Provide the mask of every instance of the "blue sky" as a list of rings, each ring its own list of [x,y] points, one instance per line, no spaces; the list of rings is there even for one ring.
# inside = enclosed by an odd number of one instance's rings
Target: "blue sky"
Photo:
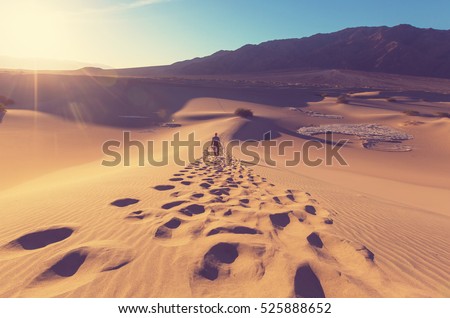
[[[211,54],[221,49],[236,49],[248,43],[254,44],[273,39],[302,37],[318,33],[328,33],[348,27],[385,25],[390,26],[406,23],[425,28],[450,29],[450,0],[422,1],[389,1],[323,0],[319,1],[291,0],[222,0],[73,0],[69,1],[53,0],[16,0],[12,1],[1,1],[0,11],[11,13],[0,21],[0,28],[8,45],[0,47],[0,56],[10,56],[24,58],[33,57],[101,63],[115,67],[125,67],[170,64],[177,61]]]

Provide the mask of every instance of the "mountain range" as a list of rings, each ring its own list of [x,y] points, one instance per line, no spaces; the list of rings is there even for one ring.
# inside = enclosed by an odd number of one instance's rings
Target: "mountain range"
[[[414,27],[410,25],[403,24],[392,27],[383,26],[379,27],[357,27],[326,34],[318,34],[308,37],[293,39],[274,40],[255,45],[250,44],[233,51],[219,51],[209,56],[178,62],[168,66],[148,67],[125,69],[117,71],[122,75],[142,76],[151,75],[220,75],[241,74],[282,71],[321,69],[333,69],[362,71],[433,77],[450,78],[450,30],[423,29]]]

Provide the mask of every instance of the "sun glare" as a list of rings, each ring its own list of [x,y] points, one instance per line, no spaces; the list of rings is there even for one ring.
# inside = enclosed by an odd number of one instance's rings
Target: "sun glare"
[[[65,34],[65,25],[64,16],[56,11],[44,6],[38,2],[19,2],[9,4],[8,13],[3,18],[7,28],[10,32],[10,45],[17,50],[18,55],[36,57],[48,57],[57,53],[58,46],[62,45]]]

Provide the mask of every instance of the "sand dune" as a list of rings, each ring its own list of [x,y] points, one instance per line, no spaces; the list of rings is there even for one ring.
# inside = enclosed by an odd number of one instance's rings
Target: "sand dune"
[[[309,103],[309,110],[342,115],[341,123],[379,123],[402,130],[415,137],[410,141],[413,150],[409,153],[374,151],[363,148],[359,141],[353,140],[343,151],[350,163],[348,167],[337,166],[310,168],[303,165],[270,167],[265,161],[256,166],[248,166],[242,153],[235,153],[231,161],[221,160],[208,164],[198,160],[181,167],[172,163],[163,167],[102,167],[100,148],[105,139],[119,138],[122,130],[88,125],[80,130],[75,124],[31,111],[11,111],[0,130],[9,132],[35,118],[42,127],[33,130],[43,151],[33,153],[32,158],[40,166],[23,173],[36,179],[15,178],[11,173],[9,181],[0,194],[2,222],[0,233],[0,297],[429,297],[446,297],[450,296],[449,275],[448,230],[450,226],[447,198],[450,192],[447,182],[449,147],[440,141],[448,135],[449,123],[445,118],[420,117],[421,125],[402,125],[412,117],[377,97],[364,93],[363,97],[348,105],[338,104],[331,98]],[[160,141],[169,139],[177,131],[185,138],[192,131],[202,141],[208,141],[216,130],[224,140],[253,138],[260,141],[268,129],[278,141],[292,139],[298,149],[307,140],[296,133],[297,128],[308,125],[336,123],[336,119],[310,116],[284,108],[228,99],[199,98],[190,100],[172,118],[182,126],[175,128],[133,129],[132,134],[135,139]],[[69,143],[76,136],[87,134],[79,143],[73,143],[54,160],[48,155],[53,151],[44,126],[67,132],[64,142]],[[28,147],[10,151],[9,156],[17,155],[17,163],[11,159],[6,163],[17,169],[26,166],[21,156]],[[251,120],[235,117],[231,114],[238,107],[251,108],[257,116]],[[17,129],[18,138],[26,142],[27,128]],[[81,152],[80,160],[71,160],[74,155],[68,148]],[[278,159],[293,155],[289,150]],[[49,162],[48,168],[39,168]]]
[[[14,276],[14,282],[1,292],[3,296],[101,296],[111,295],[108,289],[100,288],[114,271],[120,271],[128,277],[137,275],[144,289],[136,294],[128,289],[137,288],[129,282],[114,292],[114,296],[268,296],[286,297],[299,296],[316,297],[337,295],[337,291],[345,285],[346,292],[340,296],[377,296],[372,287],[352,282],[354,276],[355,281],[364,280],[358,273],[364,267],[364,275],[379,275],[373,260],[373,254],[364,247],[327,233],[327,227],[333,226],[327,211],[319,207],[309,194],[295,190],[282,190],[236,161],[228,166],[217,165],[209,166],[197,162],[178,171],[181,177],[165,181],[172,186],[157,184],[146,192],[162,192],[166,198],[160,201],[161,206],[152,208],[142,206],[141,200],[134,198],[122,198],[101,204],[113,217],[100,223],[93,220],[78,226],[52,226],[27,233],[4,245],[0,254],[5,264],[14,262],[18,265],[31,258],[37,258],[36,267]],[[53,222],[62,217],[66,219],[79,218],[83,212],[73,211],[60,217],[48,212],[41,216]],[[134,231],[133,238],[129,237],[127,247],[118,240],[97,240],[104,236],[121,236]],[[343,265],[334,253],[343,248],[350,257]],[[93,235],[97,236],[93,242],[87,238]],[[181,271],[183,264],[188,264],[187,270]],[[83,234],[82,227],[92,232]],[[146,271],[139,270],[139,266],[146,266]],[[171,284],[177,278],[178,285]]]
[[[121,135],[120,131],[105,127],[91,125],[81,122],[72,122],[63,120],[58,117],[39,112],[11,109],[5,117],[4,121],[0,124],[1,136],[0,147],[2,151],[0,158],[0,166],[9,168],[2,170],[2,180],[0,184],[0,190],[11,187],[20,183],[55,171],[89,162],[101,156],[99,150],[103,142],[111,138],[117,138]]]
[[[58,116],[64,119],[80,123],[91,123],[109,126],[131,128],[144,128],[167,121],[175,113],[184,107],[186,103],[195,98],[210,97],[261,103],[277,106],[288,106],[294,103],[314,101],[322,99],[309,90],[300,89],[281,90],[276,86],[269,84],[256,85],[251,83],[245,84],[231,81],[225,82],[207,80],[167,79],[154,79],[111,76],[82,76],[38,73],[0,72],[0,85],[2,93],[15,101],[14,109],[24,109],[37,111]]]

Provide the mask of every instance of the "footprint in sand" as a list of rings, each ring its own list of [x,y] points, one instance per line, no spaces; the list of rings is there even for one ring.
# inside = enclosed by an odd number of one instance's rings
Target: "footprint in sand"
[[[316,211],[315,207],[310,205],[306,205],[305,207],[305,211],[310,214],[315,215],[316,215]]]
[[[311,245],[318,248],[322,248],[324,244],[323,243],[318,233],[316,232],[312,232],[308,237],[307,235],[307,240],[309,243]]]
[[[42,276],[51,276],[52,274],[63,277],[70,277],[76,274],[79,269],[85,261],[87,257],[87,253],[82,251],[75,251],[67,254],[61,259],[48,269]]]
[[[250,200],[248,199],[240,199],[239,201],[241,205],[241,206],[248,207],[248,205],[250,202]]]
[[[183,179],[184,178],[177,177],[175,178],[170,178],[169,181],[182,181]]]
[[[369,250],[366,246],[362,245],[359,245],[361,246],[355,248],[355,250],[365,257],[367,259],[371,261],[374,261],[375,256],[373,252]]]
[[[324,221],[325,224],[330,225],[334,223],[333,219],[329,218],[325,218]]]
[[[210,194],[218,196],[223,195],[229,196],[230,194],[230,188],[224,187],[221,188],[213,189],[209,191]]]
[[[154,236],[157,238],[171,238],[172,236],[172,230],[178,228],[181,224],[182,222],[183,221],[175,217],[170,220],[161,226],[157,229]]]
[[[43,248],[49,245],[65,240],[73,234],[74,229],[69,227],[62,227],[58,228],[51,228],[30,233],[24,235],[11,242],[6,245],[7,248],[12,248],[20,246],[22,249],[29,250],[33,250]]]
[[[47,297],[52,297],[57,296],[78,288],[92,281],[102,272],[118,270],[132,262],[135,256],[135,252],[128,248],[120,246],[119,244],[111,245],[111,242],[95,242],[97,243],[88,244],[68,251],[60,255],[55,257],[51,265],[35,278],[26,288],[21,296],[28,297],[43,295]],[[66,280],[71,283],[61,285],[62,280]]]
[[[207,183],[201,183],[200,186],[201,187],[205,189],[207,189],[211,187],[211,184]]]
[[[307,221],[307,215],[305,213],[301,212],[297,212],[296,215],[300,223],[301,221],[301,223],[305,222],[306,219]]]
[[[319,258],[323,258],[330,263],[335,263],[337,267],[361,270],[364,270],[369,273],[373,268],[375,257],[374,253],[362,244],[347,240],[329,233],[324,233],[312,232],[306,239],[308,240],[309,244],[317,250]],[[324,246],[328,247],[324,250],[320,250]]]
[[[286,197],[293,202],[296,202],[295,197],[291,190],[289,190],[287,191],[288,195],[287,193]]]
[[[273,200],[278,204],[281,205],[282,204],[280,199],[276,196],[274,198],[273,196]]]
[[[244,234],[254,235],[257,234],[262,234],[262,232],[256,229],[243,226],[237,226],[233,227],[220,227],[213,229],[212,230],[208,232],[206,236],[209,236],[218,234],[223,233]]]
[[[278,228],[283,228],[287,226],[290,222],[290,220],[289,213],[287,212],[284,213],[270,214],[269,217],[273,225]]]
[[[325,294],[319,279],[317,277],[314,272],[311,268],[309,264],[305,264],[298,267],[296,272],[294,280],[294,285],[295,297],[304,298],[325,298]]]
[[[176,218],[172,218],[172,219],[164,224],[164,226],[165,226],[171,229],[175,229],[179,227],[180,226],[182,221],[180,219]]]
[[[206,178],[203,178],[202,181],[205,181],[207,183],[212,184],[210,185],[214,184],[214,179],[210,177]]]
[[[156,190],[161,191],[165,191],[170,190],[175,188],[175,186],[173,185],[158,185],[153,188]]]
[[[215,245],[204,255],[202,268],[198,271],[199,275],[209,280],[214,280],[218,278],[219,274],[219,267],[223,264],[230,264],[234,262],[239,255],[237,248],[238,244],[225,243],[223,242]]]
[[[181,209],[180,210],[181,213],[187,216],[191,216],[204,213],[205,212],[205,208],[204,205],[195,204],[191,204],[191,205]]]
[[[111,201],[111,205],[118,207],[124,207],[138,203],[139,201],[138,199],[126,198],[122,199],[119,199],[112,202]]]
[[[149,217],[152,216],[152,213],[149,212],[145,213],[141,210],[136,211],[132,212],[127,216],[126,215],[125,219],[132,220],[144,220],[144,219]]]
[[[161,226],[156,230],[155,235],[154,233],[155,238],[159,238],[168,239],[172,237],[171,230],[163,226]]]
[[[174,201],[167,203],[163,205],[162,206],[161,208],[166,210],[171,209],[184,203],[188,201],[181,200],[179,201]]]

